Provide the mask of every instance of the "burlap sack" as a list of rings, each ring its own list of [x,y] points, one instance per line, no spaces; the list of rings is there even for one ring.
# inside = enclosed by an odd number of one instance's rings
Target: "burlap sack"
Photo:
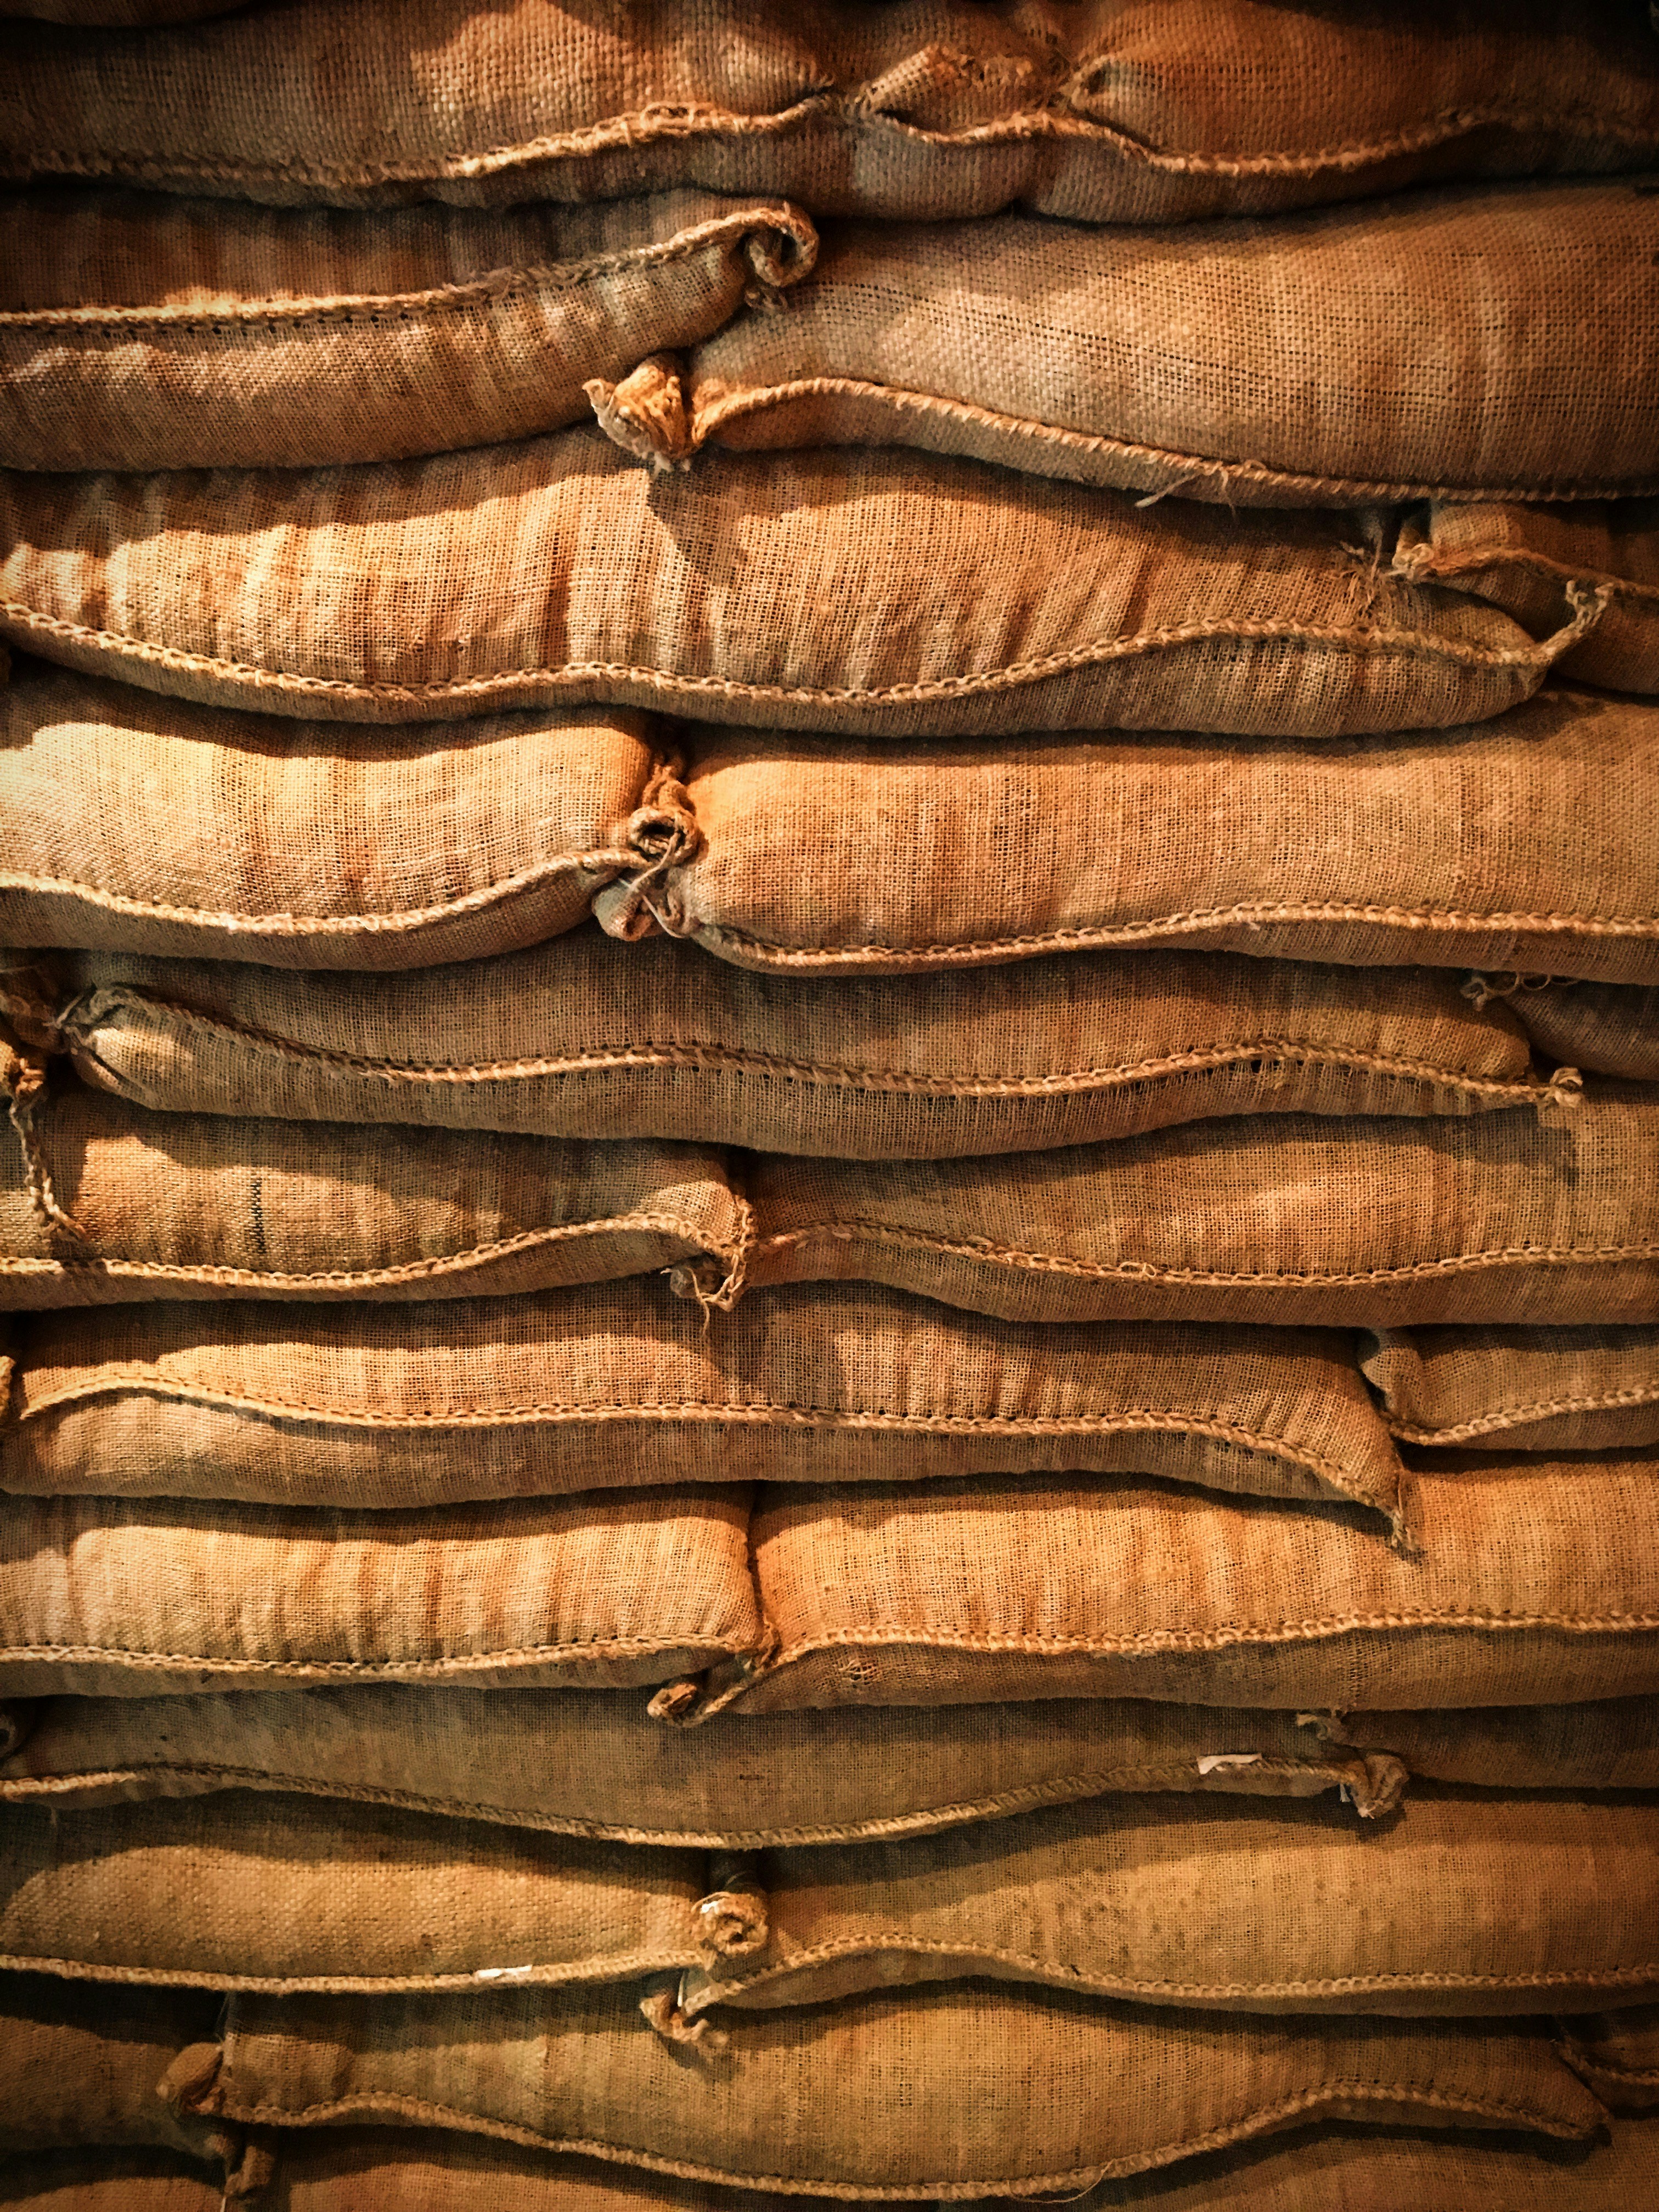
[[[0,2155],[52,2147],[126,2144],[167,2147],[216,2164],[238,2132],[185,2118],[155,2094],[155,2085],[182,2048],[202,2044],[214,2034],[219,2000],[200,1991],[78,1988],[50,1976],[7,1974],[0,1984]]]
[[[757,1293],[714,1327],[659,1280],[393,1309],[362,1301],[314,1316],[279,1304],[141,1305],[21,1317],[12,1325],[10,1397],[0,1399],[0,1491],[40,1495],[189,1497],[388,1509],[674,1482],[891,1480],[1040,1469],[1143,1473],[1286,1498],[1341,1498],[1395,1519],[1402,1470],[1343,1333],[1181,1324],[1011,1325],[864,1286],[817,1285]]]
[[[12,1091],[11,1128],[0,1128],[0,1308],[41,1308],[156,1298],[422,1299],[610,1279],[655,1270],[691,1255],[711,1255],[712,1279],[732,1279],[752,1232],[752,1221],[717,1152],[648,1144],[599,1146],[547,1139],[155,1115],[71,1085],[33,1089],[34,1060],[10,1056],[0,1032],[0,1092]]]
[[[1606,2105],[1617,2111],[1645,2112],[1659,2107],[1659,2010],[1635,2009],[1627,2015],[1607,2014],[1560,2021],[1562,2053]]]
[[[1623,182],[1468,187],[1247,225],[1085,230],[1012,215],[972,225],[853,226],[827,233],[815,275],[793,295],[787,316],[735,316],[684,356],[666,349],[623,378],[599,375],[586,387],[601,426],[657,468],[684,467],[706,441],[745,448],[860,443],[967,455],[1081,483],[1245,506],[1362,505],[1413,498],[1607,497],[1659,489],[1659,407],[1649,368],[1659,336],[1650,270],[1659,241],[1659,210],[1650,191]]]
[[[1582,1322],[1650,1319],[1659,1296],[1659,1097],[1606,1083],[1565,1118],[1545,1124],[1529,1112],[1438,1121],[1256,1116],[1193,1125],[1103,1145],[986,1160],[870,1164],[757,1157],[744,1185],[760,1227],[747,1265],[750,1282],[874,1280],[1012,1321],[1173,1316],[1373,1328],[1432,1322]]]
[[[751,1856],[515,1834],[500,1826],[246,1792],[76,1814],[14,1810],[7,1818],[7,1879],[0,1905],[0,1966],[84,1978],[284,1992],[374,1993],[633,1984],[668,1972],[681,1978],[665,2030],[681,2036],[715,2006],[775,2008],[859,1995],[887,1985],[986,1979],[1042,1984],[1139,2002],[1247,2012],[1503,2015],[1559,2006],[1634,2002],[1659,1993],[1659,1799],[1473,1798],[1430,1789],[1376,1833],[1363,1833],[1340,1806],[1097,1799],[920,1841],[769,1850]]]
[[[1458,1784],[1512,1790],[1548,1788],[1588,1790],[1659,1788],[1659,1699],[1632,1697],[1573,1705],[1496,1707],[1460,1712],[1421,1711],[1297,1717],[1334,1753],[1346,1745],[1376,1758],[1385,1746],[1389,1756],[1401,1759],[1414,1775]],[[131,1710],[112,1705],[112,1713]]]
[[[1394,565],[1402,575],[1471,591],[1545,635],[1587,590],[1603,601],[1598,622],[1562,656],[1563,672],[1591,683],[1645,694],[1659,693],[1659,504],[1651,499],[1633,499],[1607,505],[1553,510],[1518,505],[1437,507],[1426,520],[1408,517],[1401,532]]]
[[[1411,1443],[1513,1453],[1630,1448],[1659,1442],[1659,1325],[1642,1323],[1622,1328],[1538,1328],[1504,1327],[1371,1332],[1362,1340],[1360,1356],[1365,1374],[1378,1391],[1390,1430]]]
[[[1032,1151],[1238,1114],[1462,1115],[1526,1104],[1548,1112],[1578,1098],[1578,1077],[1535,1072],[1522,1024],[1499,1001],[1477,1011],[1452,974],[1393,968],[1363,976],[1326,966],[1176,950],[1074,953],[974,972],[814,979],[743,972],[663,939],[629,945],[592,928],[495,960],[391,975],[301,975],[220,961],[175,962],[105,953],[52,959],[47,999],[26,1018],[61,1048],[87,1085],[161,1111],[264,1115],[287,1120],[426,1125],[603,1139],[678,1139],[817,1156],[894,1160]]]
[[[98,176],[264,199],[390,203],[425,195],[471,202],[605,198],[689,179],[722,190],[789,191],[814,206],[928,218],[989,212],[1018,198],[1049,213],[1114,222],[1271,210],[1390,188],[1419,177],[1639,168],[1659,151],[1659,72],[1637,10],[1615,0],[1547,1],[1293,12],[1243,0],[1015,7],[952,0],[855,11],[832,4],[628,6],[605,12],[522,0],[479,14],[465,0],[400,0],[367,21],[331,0],[250,9],[222,23],[134,42],[14,28],[0,52],[5,173]]]
[[[817,235],[805,215],[785,204],[678,192],[590,208],[479,213],[428,208],[376,216],[257,210],[153,195],[58,191],[0,196],[0,463],[11,467],[62,470],[305,465],[391,459],[544,432],[586,414],[585,380],[623,379],[657,349],[695,344],[750,301],[768,305],[811,265]]]
[[[1090,2212],[1382,2212],[1403,2205],[1417,2212],[1601,2212],[1638,2205],[1659,2158],[1659,2127],[1634,2117],[1609,2122],[1593,2145],[1551,2143],[1536,2136],[1471,2132],[1422,2133],[1325,2122],[1182,2160],[1176,2166],[1097,2185],[1087,2198]],[[275,2171],[258,2201],[261,2212],[750,2212],[757,2192],[676,2179],[578,2155],[552,2154],[487,2137],[382,2127],[289,2130],[273,2139]],[[0,2202],[12,2212],[223,2212],[220,2181],[180,2154],[112,2149],[40,2154],[0,2168]]]
[[[607,928],[689,935],[725,959],[795,975],[975,965],[1091,947],[1179,945],[1361,965],[1417,962],[1605,978],[1652,986],[1659,976],[1659,708],[1585,692],[1551,690],[1483,726],[1364,749],[1182,737],[1097,741],[1013,738],[992,750],[914,741],[860,755],[842,744],[724,730],[698,735],[685,773],[685,804],[697,828],[660,876],[600,890],[596,907]],[[1522,1020],[1561,1021],[1552,994],[1509,989],[1512,976],[1493,973],[1479,995],[1507,999]],[[1648,1073],[1648,1053],[1613,1073]]]
[[[1504,994],[1540,1051],[1550,1058],[1578,1066],[1649,1081],[1659,1080],[1659,985],[1635,988],[1612,984],[1574,983],[1509,974],[1495,977],[1482,975],[1463,987],[1473,996]]]
[[[1528,1774],[1526,1713],[1475,1716],[1466,1743],[1458,1715],[1433,1716],[1431,1733],[1413,1715],[1345,1717],[1349,1734],[1368,1728],[1377,1746],[1358,1753],[1334,1744],[1334,1722],[1284,1714],[1106,1699],[774,1714],[700,1732],[665,1729],[635,1701],[605,1692],[473,1692],[396,1686],[148,1699],[55,1698],[7,1707],[18,1742],[0,1761],[0,1804],[65,1810],[234,1790],[281,1790],[564,1834],[720,1850],[924,1833],[1107,1792],[1175,1792],[1297,1797],[1337,1792],[1365,1820],[1393,1811],[1407,1784],[1406,1767],[1386,1749],[1389,1729],[1424,1735],[1438,1771],[1466,1766],[1482,1782],[1500,1767],[1506,1787]],[[1632,1707],[1530,1778],[1593,1790],[1595,1761],[1622,1786],[1659,1785],[1659,1722],[1648,1725]],[[1539,1726],[1555,1748],[1554,1716],[1543,1713]]]
[[[229,11],[240,0],[7,0],[6,14],[80,27],[145,27],[167,23],[185,22]]]
[[[0,944],[112,945],[161,953],[216,952],[282,966],[383,968],[469,957],[553,937],[584,919],[594,892],[620,870],[636,875],[643,864],[629,830],[657,764],[651,723],[641,714],[587,709],[487,717],[465,727],[410,731],[394,741],[294,718],[191,707],[33,662],[0,690]]]
[[[687,1489],[497,1508],[489,1513],[296,1513],[249,1507],[82,1500],[14,1502],[0,1528],[0,1696],[58,1691],[149,1697],[171,1692],[396,1680],[586,1687],[659,1682],[719,1656],[754,1650],[760,1631],[745,1547],[749,1499],[739,1487]]]
[[[1004,1992],[970,1984],[762,2014],[743,2021],[726,2057],[700,2064],[649,2027],[629,1994],[510,1990],[489,1998],[230,1998],[216,2077],[180,2089],[181,2106],[219,2119],[256,2115],[267,2125],[302,2112],[309,2127],[380,2117],[497,2133],[531,2144],[585,2148],[664,2172],[778,2190],[951,2199],[1076,2190],[1106,2174],[1138,2172],[1312,2118],[1352,2117],[1429,2126],[1498,2125],[1572,2140],[1595,2133],[1605,2111],[1534,2028],[1434,2021],[1273,2023],[1113,2004],[1057,1992]]]
[[[749,1532],[760,1609],[770,1643],[763,1653],[659,1693],[653,1710],[683,1724],[738,1712],[850,1705],[944,1705],[1053,1696],[1132,1696],[1293,1710],[1552,1704],[1650,1693],[1659,1688],[1659,1492],[1653,1455],[1510,1460],[1424,1453],[1407,1503],[1417,1548],[1390,1548],[1340,1508],[1282,1509],[1158,1485],[988,1482],[806,1492],[781,1486],[760,1492]]]
[[[1601,599],[1580,591],[1565,623],[1537,639],[1478,596],[1394,574],[1390,512],[1237,515],[1176,501],[1143,510],[1132,499],[956,460],[862,451],[710,459],[693,477],[660,483],[592,428],[509,445],[352,470],[175,472],[122,477],[0,473],[0,635],[61,663],[185,698],[345,720],[416,722],[562,702],[654,706],[708,718],[878,738],[1107,726],[1322,737],[1442,726],[1492,716],[1534,693],[1556,659],[1600,618]]]

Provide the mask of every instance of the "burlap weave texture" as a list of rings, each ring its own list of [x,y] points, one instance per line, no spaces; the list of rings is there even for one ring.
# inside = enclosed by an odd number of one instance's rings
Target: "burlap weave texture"
[[[1378,1332],[1361,1340],[1361,1360],[1393,1432],[1412,1443],[1476,1449],[1559,1451],[1638,1446],[1659,1442],[1659,1328],[1650,1322],[1599,1328],[1446,1328]]]

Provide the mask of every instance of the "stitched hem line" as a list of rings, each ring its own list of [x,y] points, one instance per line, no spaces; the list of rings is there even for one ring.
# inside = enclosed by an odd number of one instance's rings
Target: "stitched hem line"
[[[603,1665],[613,1661],[699,1650],[708,1651],[710,1663],[740,1656],[752,1646],[690,1636],[675,1638],[614,1638],[601,1642],[513,1647],[489,1652],[370,1661],[286,1660],[149,1652],[119,1647],[41,1644],[0,1647],[0,1664],[42,1662],[54,1665],[79,1664],[118,1665],[139,1670],[184,1670],[216,1674],[245,1674],[298,1678],[371,1676],[385,1679],[476,1672],[507,1665]]]
[[[291,1993],[384,1995],[478,1990],[489,1984],[488,1972],[459,1970],[451,1972],[369,1975],[241,1975],[210,1969],[116,1966],[64,1958],[0,1953],[0,1972],[40,1972],[66,1980],[142,1987],[206,1989],[232,1993],[282,1996]],[[682,1954],[666,1957],[637,1954],[591,1966],[529,1966],[513,1969],[514,1984],[544,1987],[609,1984],[662,1972],[696,1971],[704,1961],[690,1942]]]
[[[1651,1384],[1596,1395],[1585,1395],[1507,1405],[1455,1425],[1437,1427],[1389,1420],[1389,1433],[1405,1442],[1425,1445],[1454,1444],[1468,1438],[1523,1425],[1553,1417],[1581,1413],[1591,1413],[1659,1403],[1659,1381]]]

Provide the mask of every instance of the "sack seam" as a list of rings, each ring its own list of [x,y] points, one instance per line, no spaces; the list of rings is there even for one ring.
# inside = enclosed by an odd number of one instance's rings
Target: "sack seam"
[[[1591,1395],[1565,1395],[1553,1399],[1508,1403],[1455,1425],[1436,1427],[1389,1420],[1389,1432],[1405,1442],[1421,1444],[1455,1443],[1463,1439],[1559,1415],[1607,1410],[1659,1402],[1659,1380],[1650,1384]]]

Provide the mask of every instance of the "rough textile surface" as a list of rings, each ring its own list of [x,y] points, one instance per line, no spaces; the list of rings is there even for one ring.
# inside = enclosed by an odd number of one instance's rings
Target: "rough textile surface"
[[[10,1707],[20,1745],[0,1760],[0,1803],[64,1809],[254,1788],[387,1804],[544,1832],[728,1850],[930,1832],[1101,1793],[1153,1791],[1297,1797],[1343,1790],[1362,1819],[1392,1812],[1407,1784],[1406,1769],[1386,1748],[1389,1729],[1425,1743],[1436,1777],[1487,1781],[1499,1769],[1505,1786],[1659,1787],[1659,1723],[1652,1700],[1626,1699],[1604,1715],[1565,1707],[1569,1726],[1584,1714],[1589,1723],[1568,1750],[1553,1712],[1530,1710],[1434,1717],[1432,1735],[1413,1714],[1345,1717],[1347,1733],[1376,1739],[1362,1752],[1335,1745],[1331,1726],[1279,1712],[1088,1699],[940,1708],[848,1709],[749,1717],[708,1731],[665,1729],[635,1701],[605,1691],[472,1691],[399,1685],[149,1699],[60,1697]],[[1528,1760],[1528,1720],[1559,1759]]]
[[[811,1491],[769,1487],[759,1492],[749,1534],[769,1650],[655,1701],[669,1720],[823,1705],[975,1703],[1044,1696],[1133,1696],[1292,1710],[1560,1704],[1659,1690],[1659,1493],[1653,1456],[1497,1459],[1422,1454],[1407,1499],[1414,1548],[1392,1548],[1343,1508],[1282,1509],[1170,1486],[1024,1480]]]
[[[719,1280],[732,1277],[752,1237],[753,1223],[719,1152],[690,1146],[586,1144],[572,1140],[153,1114],[73,1086],[37,1096],[27,1089],[30,1063],[15,1056],[8,1083],[0,1032],[0,1088],[14,1090],[9,1154],[0,1166],[0,1306],[28,1309],[174,1297],[423,1299],[626,1278],[700,1255]]]
[[[661,1681],[723,1654],[754,1650],[760,1632],[745,1547],[750,1500],[740,1486],[692,1487],[498,1507],[490,1512],[307,1513],[243,1506],[91,1500],[32,1500],[8,1509],[0,1551],[0,1695],[56,1689],[141,1696],[204,1689],[399,1680],[619,1686]]]
[[[605,198],[687,181],[725,191],[787,191],[817,208],[923,218],[982,214],[1018,199],[1053,214],[1114,222],[1274,210],[1388,189],[1421,177],[1618,170],[1650,166],[1659,146],[1659,65],[1636,8],[1613,1],[1370,0],[1340,11],[1287,11],[1261,0],[1091,0],[1085,5],[994,5],[946,0],[853,10],[827,0],[757,8],[750,0],[583,9],[551,0],[513,0],[481,15],[466,0],[398,0],[366,16],[346,0],[307,4],[249,7],[218,24],[135,40],[14,27],[0,52],[0,135],[9,176],[69,173],[276,201],[395,202],[428,195],[470,202]]]
[[[18,666],[0,702],[0,943],[115,946],[161,953],[219,952],[280,965],[377,969],[472,957],[554,937],[584,919],[594,893],[619,871],[636,875],[644,864],[629,827],[658,766],[656,726],[641,712],[582,708],[487,716],[463,726],[382,734],[247,711],[200,708],[35,664]]]
[[[757,1292],[712,1327],[660,1282],[635,1281],[510,1298],[455,1299],[422,1306],[150,1304],[17,1317],[12,1328],[10,1397],[0,1396],[0,1490],[39,1495],[187,1497],[380,1509],[685,1481],[907,1480],[1000,1471],[1127,1469],[1289,1498],[1337,1497],[1396,1516],[1401,1465],[1344,1333],[1181,1323],[1006,1324],[880,1289],[824,1285]]]
[[[0,464],[58,470],[308,465],[398,458],[547,431],[586,414],[585,381],[626,377],[646,356],[706,338],[750,298],[770,304],[811,264],[817,235],[805,215],[786,204],[682,191],[587,208],[477,213],[428,207],[377,216],[260,209],[84,189],[0,195]]]
[[[1333,1751],[1345,1744],[1375,1757],[1382,1746],[1407,1762],[1413,1774],[1460,1784],[1503,1789],[1653,1789],[1659,1786],[1659,1699],[1630,1697],[1573,1705],[1503,1707],[1455,1711],[1348,1713],[1308,1721],[1317,1738]]]
[[[587,386],[603,427],[658,467],[685,466],[706,441],[744,448],[872,443],[968,455],[1076,482],[1246,506],[1361,505],[1407,498],[1601,498],[1659,489],[1659,404],[1650,367],[1659,337],[1659,202],[1642,185],[1581,182],[1461,188],[1298,216],[1146,231],[1074,228],[1012,215],[966,226],[854,226],[827,232],[815,272],[792,297],[787,316],[736,315],[683,358],[673,350]]]
[[[1606,2104],[1614,2110],[1644,2112],[1659,2108],[1659,2009],[1649,2008],[1622,2015],[1612,2014],[1562,2021],[1564,2055]]]
[[[179,2115],[155,2094],[155,2086],[180,2050],[213,2036],[219,2001],[203,1992],[77,1989],[49,1977],[8,1974],[0,1986],[0,2073],[7,2089],[0,2111],[0,2152],[6,2154],[63,2145],[120,2144],[167,2146],[208,2159],[228,2136]]]
[[[1391,1431],[1411,1443],[1505,1452],[1622,1449],[1659,1443],[1659,1325],[1640,1322],[1625,1328],[1534,1328],[1498,1325],[1479,1328],[1440,1328],[1370,1333],[1360,1346],[1363,1370],[1378,1392]]]
[[[1391,968],[1368,972],[1187,951],[1097,951],[975,972],[821,978],[743,972],[661,938],[630,945],[591,929],[497,960],[390,976],[295,975],[260,967],[96,954],[51,962],[50,1002],[38,1016],[88,1086],[160,1111],[477,1128],[604,1139],[678,1139],[848,1159],[960,1157],[1092,1142],[1202,1119],[1243,1114],[1462,1115],[1525,1105],[1553,1111],[1579,1097],[1576,1075],[1555,1084],[1534,1069],[1522,1023],[1499,1002],[1477,1009],[1451,973]]]
[[[1480,726],[1362,748],[1189,735],[1071,739],[1024,736],[977,748],[911,739],[877,749],[732,729],[696,733],[684,773],[684,807],[697,828],[659,878],[600,891],[597,908],[608,928],[688,935],[727,960],[793,974],[971,966],[1088,947],[1183,945],[1358,965],[1423,962],[1491,969],[1484,996],[1506,989],[1516,970],[1659,984],[1659,708],[1583,691],[1552,690]],[[1571,1063],[1647,1075],[1653,1048],[1638,1044],[1646,1003],[1614,999],[1608,1054]],[[1560,1024],[1566,1000],[1527,990],[1509,998],[1522,1020]],[[1540,1031],[1547,1049],[1577,1042],[1569,1028]]]
[[[228,957],[279,967],[380,970],[502,952],[571,928],[592,899],[613,933],[687,936],[729,962],[797,975],[976,966],[1067,951],[1182,945],[1356,965],[1426,963],[1482,969],[1481,1002],[1502,996],[1554,1059],[1606,1073],[1659,1078],[1659,1016],[1642,988],[1540,992],[1539,973],[1659,986],[1659,706],[1553,688],[1490,723],[1362,749],[1273,738],[1012,737],[984,745],[896,739],[877,749],[729,728],[686,732],[630,709],[510,713],[389,733],[171,700],[30,662],[0,692],[0,944]],[[697,1000],[718,1004],[719,984],[699,977]]]
[[[1659,2128],[1650,2119],[1612,2119],[1591,2146],[1515,2134],[1384,2129],[1344,2122],[1317,2122],[1127,2179],[1101,2182],[1091,2194],[1091,2212],[1377,2212],[1377,2207],[1411,2206],[1414,2212],[1597,2212],[1638,2205],[1659,2159]],[[753,2212],[754,2191],[684,2179],[580,2155],[556,2154],[463,2131],[334,2127],[289,2130],[272,2138],[274,2172],[259,2203],[270,2212]],[[112,2148],[39,2154],[9,2163],[0,2198],[11,2212],[222,2212],[221,2182],[181,2154]]]
[[[1659,983],[1638,988],[1528,976],[1518,978],[1512,975],[1481,979],[1483,986],[1507,991],[1512,1007],[1540,1050],[1548,1057],[1579,1066],[1648,1081],[1659,1081]]]
[[[1571,646],[1561,659],[1562,672],[1587,682],[1638,693],[1659,694],[1659,501],[1648,497],[1553,511],[1515,504],[1436,507],[1427,520],[1407,518],[1398,538],[1395,567],[1402,574],[1470,591],[1546,635],[1588,590],[1603,603],[1595,627]]]
[[[457,2124],[707,2179],[737,2179],[782,2191],[954,2199],[1084,2186],[1100,2173],[1137,2172],[1314,2116],[1514,2127],[1571,2139],[1594,2132],[1605,2108],[1563,2064],[1540,2029],[1432,2021],[1271,2023],[969,1984],[760,2014],[740,2022],[726,2060],[701,2065],[646,2023],[630,1994],[512,1990],[491,1999],[232,1996],[227,2008],[218,2073],[181,2094],[185,2109],[266,2125],[301,2112],[311,2126],[370,2117]]]
[[[85,27],[141,27],[194,21],[206,16],[228,12],[240,0],[7,0],[6,15]]]
[[[1604,1084],[1562,1121],[1517,1111],[1453,1121],[1245,1115],[1095,1146],[980,1160],[876,1164],[756,1158],[745,1186],[759,1228],[748,1263],[749,1281],[875,1280],[1012,1321],[1174,1316],[1361,1327],[1435,1322],[1582,1322],[1650,1319],[1659,1291],[1659,1099],[1634,1087]]]
[[[9,1813],[0,1962],[77,1978],[249,1990],[374,1992],[612,1984],[682,1972],[678,2014],[811,2003],[902,1983],[1030,1981],[1145,2003],[1259,2012],[1487,2016],[1640,2000],[1659,1992],[1659,1799],[1471,1796],[1429,1787],[1371,1835],[1339,1805],[1097,1798],[917,1841],[766,1850],[751,1856],[542,1835],[376,1805],[298,1800],[247,1791],[75,1813]],[[1251,1899],[1248,1926],[1238,1929],[1240,1891]]]
[[[609,1281],[669,1268],[673,1289],[708,1310],[730,1310],[749,1284],[848,1280],[881,1284],[1014,1322],[1184,1319],[1331,1327],[1498,1321],[1582,1323],[1650,1318],[1659,1275],[1659,1103],[1634,1086],[1599,1081],[1594,1095],[1546,1120],[1528,1109],[1441,1120],[1257,1115],[1196,1123],[1105,1143],[976,1159],[852,1163],[675,1146],[152,1113],[74,1085],[33,1089],[34,1061],[15,1055],[12,1149],[0,1186],[0,1305],[23,1310],[179,1297],[411,1300]]]
[[[1618,2005],[1659,1994],[1659,1798],[1490,1797],[1426,1785],[1376,1831],[1363,1831],[1338,1804],[1095,1799],[921,1840],[763,1851],[744,1874],[765,1901],[764,1941],[703,1961],[688,1974],[681,2009],[808,2003],[874,1987],[979,1976],[1054,1984],[1156,2004],[1208,2005],[1229,2011],[1492,2014],[1604,2002]],[[79,1948],[88,1913],[68,1904],[80,1888],[42,1865],[33,1896],[14,1911],[16,1924],[48,1923]],[[138,1875],[121,1866],[109,1876],[111,1890],[125,1895]],[[94,1814],[70,1822],[70,1849],[81,1827],[120,1817]],[[41,1863],[46,1815],[36,1815],[34,1856]],[[157,1929],[158,1956],[178,1943]],[[8,1946],[33,1957],[33,1941]]]
[[[1556,659],[1600,619],[1605,595],[1575,586],[1567,619],[1539,638],[1476,595],[1394,573],[1392,511],[1239,514],[1178,501],[1142,509],[1127,495],[1025,477],[971,461],[863,451],[710,458],[692,475],[659,482],[592,428],[428,459],[336,470],[187,471],[119,477],[0,473],[0,635],[69,665],[185,698],[351,721],[418,722],[550,702],[656,705],[703,717],[878,737],[1114,726],[1324,738],[1446,726],[1492,716],[1534,693]]]

